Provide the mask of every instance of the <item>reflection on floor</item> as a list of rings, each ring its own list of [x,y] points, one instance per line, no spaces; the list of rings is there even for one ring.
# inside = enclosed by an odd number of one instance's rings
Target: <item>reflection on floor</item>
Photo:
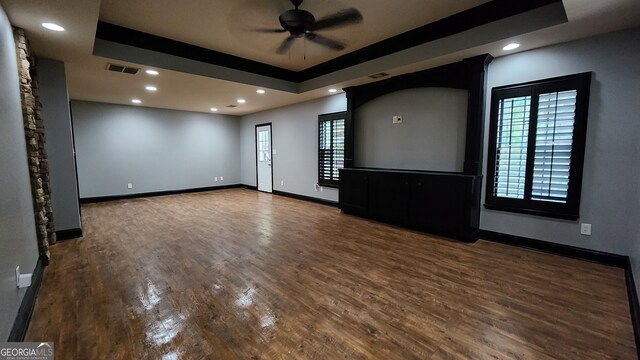
[[[253,191],[236,189],[205,193],[99,203],[82,206],[86,237],[59,243],[52,247],[53,261],[47,270],[26,340],[31,341],[55,341],[56,359],[547,359],[635,359],[634,341],[622,270],[484,241],[469,245],[345,215],[334,208]]]

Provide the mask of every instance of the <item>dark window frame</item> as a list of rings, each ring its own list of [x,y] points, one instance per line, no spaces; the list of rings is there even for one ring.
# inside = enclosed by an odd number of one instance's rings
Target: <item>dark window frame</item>
[[[337,112],[335,113],[322,114],[318,116],[318,185],[328,187],[339,187],[339,178],[332,175],[330,178],[323,177],[323,166],[322,168],[323,157],[322,141],[321,137],[323,124],[327,122],[331,123],[331,155],[332,157],[334,152],[333,145],[333,137],[334,133],[333,130],[334,122],[338,120],[343,120],[344,131],[346,131],[346,112]],[[344,163],[344,143],[343,145],[342,153],[343,159],[343,165]],[[330,163],[331,169],[334,162],[331,158]],[[329,173],[333,174],[333,168]]]
[[[579,213],[585,150],[589,101],[591,78],[591,72],[582,73],[524,83],[492,88],[490,126],[487,168],[487,178],[484,208],[490,209],[572,220],[579,219]],[[566,91],[573,90],[577,91],[568,188],[566,203],[557,203],[531,199],[537,123],[539,94]],[[519,199],[494,196],[496,160],[496,145],[498,133],[498,110],[500,101],[522,95],[531,95],[531,105],[529,117],[527,160],[525,175],[525,182],[524,199]]]

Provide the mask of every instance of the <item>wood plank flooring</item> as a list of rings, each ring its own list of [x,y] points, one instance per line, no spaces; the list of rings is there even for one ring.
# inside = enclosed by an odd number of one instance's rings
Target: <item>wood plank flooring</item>
[[[85,238],[61,242],[52,247],[53,264],[48,266],[27,336],[27,341],[55,341],[56,359],[386,359],[636,359],[623,270],[484,241],[468,244],[401,229],[343,214],[334,208],[248,190],[234,189],[213,192],[98,203],[82,206]]]

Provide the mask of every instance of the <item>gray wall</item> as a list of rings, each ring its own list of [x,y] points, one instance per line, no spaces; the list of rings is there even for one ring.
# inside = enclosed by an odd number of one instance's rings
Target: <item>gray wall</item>
[[[49,161],[52,204],[56,231],[74,229],[82,228],[79,210],[75,160],[74,156],[72,128],[69,108],[69,104],[64,63],[60,61],[38,58],[37,62],[40,96],[42,106],[46,140],[45,145]]]
[[[466,134],[466,120],[468,92],[464,90],[444,88],[418,88],[394,92],[372,100],[357,109],[355,125],[355,164],[359,167],[367,167],[447,171],[463,171]],[[400,115],[404,118],[402,124],[392,124],[393,115]]]
[[[640,103],[637,89],[640,79],[637,65],[640,61],[640,29],[634,29],[497,58],[490,66],[487,87],[489,94],[492,87],[588,71],[593,71],[581,206],[579,221],[568,221],[481,209],[481,229],[631,256],[636,276],[640,273],[640,227],[637,223],[640,218],[640,177],[636,174],[640,168],[640,142],[637,138],[640,133]],[[344,95],[332,97],[243,117],[241,133],[242,169],[242,183],[255,186],[255,154],[254,125],[272,121],[274,145],[274,189],[334,200],[338,198],[334,190],[324,194],[313,191],[317,178],[317,114],[346,110]],[[381,99],[389,104],[367,109],[375,119],[379,112],[386,123],[395,112],[411,113],[411,105],[401,110],[392,109],[392,100]],[[580,223],[592,223],[592,236],[580,235]],[[363,158],[359,158],[360,165],[385,166],[383,162],[362,164]],[[374,140],[386,145],[389,141],[389,136]],[[487,120],[485,132],[485,150],[487,145],[489,125]],[[490,99],[486,99],[486,115],[488,120]],[[391,142],[396,142],[400,136],[392,133]],[[358,129],[360,136],[368,129]]]
[[[638,174],[640,167],[640,115],[640,101],[638,89],[640,78],[638,67],[640,63],[640,29],[634,29],[512,55],[495,59],[489,68],[488,88],[580,72],[593,71],[580,214],[580,221],[566,221],[483,209],[481,213],[481,228],[494,231],[591,249],[627,255],[631,255],[636,271],[636,277],[640,276],[639,226],[640,212],[640,178]],[[592,236],[580,235],[580,223],[592,223]],[[489,115],[489,99],[487,99],[487,119]],[[484,138],[488,139],[488,121]]]
[[[241,148],[242,184],[256,186],[255,124],[272,123],[272,137],[274,154],[272,158],[273,174],[273,190],[282,191],[334,201],[338,199],[337,189],[324,187],[321,191],[315,191],[314,186],[318,180],[318,115],[342,111],[346,111],[346,99],[343,93],[315,100],[246,116],[242,118],[240,142]]]
[[[38,258],[37,242],[30,184],[27,163],[26,147],[19,88],[17,62],[11,26],[1,6],[0,7],[0,202],[0,341],[5,341],[8,337],[26,289],[17,290],[14,268],[19,265],[23,273],[33,272]]]
[[[239,129],[240,118],[231,116],[86,102],[72,101],[72,108],[81,198],[141,193],[236,184],[240,183]],[[222,181],[215,182],[214,177],[225,177]],[[133,189],[127,189],[127,183],[133,183]]]

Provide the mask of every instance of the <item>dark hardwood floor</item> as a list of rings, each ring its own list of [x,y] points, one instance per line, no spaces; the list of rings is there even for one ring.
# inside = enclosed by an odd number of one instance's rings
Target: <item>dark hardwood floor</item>
[[[83,205],[85,238],[61,242],[52,247],[53,262],[47,268],[26,341],[55,341],[56,359],[407,359],[635,359],[635,346],[628,306],[623,270],[484,241],[468,244],[406,230],[346,215],[335,208],[252,191],[235,189],[204,193],[148,198]]]

